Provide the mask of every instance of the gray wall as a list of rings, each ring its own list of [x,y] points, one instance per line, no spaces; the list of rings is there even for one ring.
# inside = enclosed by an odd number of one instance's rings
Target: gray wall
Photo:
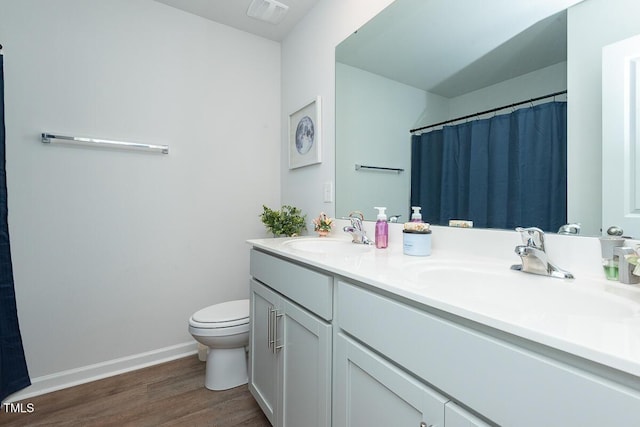
[[[330,214],[336,213],[334,203],[324,203],[324,183],[335,181],[335,47],[353,32],[389,4],[393,0],[373,0],[364,2],[357,0],[321,0],[314,8],[294,29],[282,43],[282,113],[281,124],[283,131],[281,138],[281,187],[283,203],[295,204],[308,214],[308,222],[322,210]],[[288,170],[287,131],[288,115],[317,96],[322,97],[322,163],[293,170]]]
[[[18,309],[29,371],[45,387],[69,382],[194,350],[195,345],[186,327],[190,314],[207,305],[248,296],[248,238],[267,236],[258,217],[262,204],[279,204],[280,136],[280,44],[223,26],[149,0],[0,0],[0,41],[4,44],[9,218]],[[40,132],[168,144],[171,154],[160,155],[47,145],[38,141]]]

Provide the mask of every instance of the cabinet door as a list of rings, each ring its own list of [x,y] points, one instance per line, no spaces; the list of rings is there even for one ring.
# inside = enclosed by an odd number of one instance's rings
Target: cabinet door
[[[391,364],[370,350],[344,335],[340,333],[336,339],[336,352],[334,381],[335,385],[334,423],[335,427],[410,426],[423,426],[444,427],[444,409],[447,399]]]
[[[269,342],[273,334],[273,316],[271,310],[278,307],[280,299],[278,295],[255,280],[251,280],[250,287],[250,317],[251,321],[249,355],[249,389],[272,425],[276,425],[276,409],[278,402],[278,383],[277,358]]]
[[[490,424],[486,423],[477,417],[469,413],[453,402],[451,401],[445,405],[445,415],[446,427],[490,427]]]
[[[282,336],[280,353],[282,374],[281,383],[283,398],[278,425],[288,427],[312,426],[327,427],[331,426],[331,413],[330,409],[331,395],[331,326],[303,309],[283,298],[282,333],[278,332],[278,337]]]

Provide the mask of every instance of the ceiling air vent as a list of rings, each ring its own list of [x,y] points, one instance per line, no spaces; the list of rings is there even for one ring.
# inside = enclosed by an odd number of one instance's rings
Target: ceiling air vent
[[[274,24],[279,24],[284,19],[289,7],[286,5],[274,0],[253,0],[247,11],[248,16]]]

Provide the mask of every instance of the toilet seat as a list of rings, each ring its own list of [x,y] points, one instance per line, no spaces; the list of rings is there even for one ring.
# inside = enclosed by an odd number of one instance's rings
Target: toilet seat
[[[193,314],[189,321],[190,326],[197,328],[208,329],[227,328],[249,324],[249,314],[250,308],[248,299],[240,300],[230,301],[213,305],[200,310]]]

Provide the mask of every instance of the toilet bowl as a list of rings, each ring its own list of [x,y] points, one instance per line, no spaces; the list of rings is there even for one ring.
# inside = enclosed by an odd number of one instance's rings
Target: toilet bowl
[[[249,340],[249,299],[225,302],[207,307],[194,313],[189,320],[189,331],[197,341],[208,348],[206,364],[205,387],[211,390],[224,390],[248,383],[246,350]]]

